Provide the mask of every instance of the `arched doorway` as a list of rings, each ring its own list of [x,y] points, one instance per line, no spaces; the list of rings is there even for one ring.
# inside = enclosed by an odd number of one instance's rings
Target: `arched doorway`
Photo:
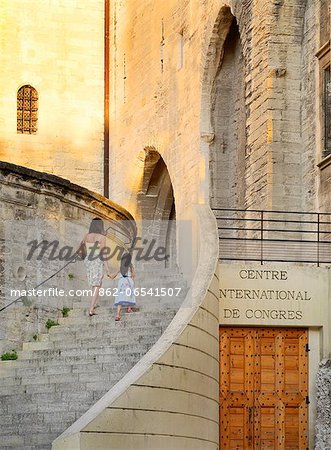
[[[173,188],[167,167],[161,155],[154,148],[149,148],[145,150],[145,156],[144,171],[141,186],[138,195],[138,217],[140,224],[142,238],[148,239],[149,242],[155,239],[155,246],[165,247],[167,257],[164,263],[164,267],[176,267],[176,212]]]
[[[232,14],[230,8],[224,6],[220,13],[212,42],[215,58],[207,62],[207,76],[208,100],[210,115],[210,122],[213,133],[213,141],[210,146],[210,202],[212,208],[244,208],[246,185],[245,181],[246,167],[245,157],[246,147],[246,116],[245,93],[245,69],[243,53],[239,30],[236,19]]]

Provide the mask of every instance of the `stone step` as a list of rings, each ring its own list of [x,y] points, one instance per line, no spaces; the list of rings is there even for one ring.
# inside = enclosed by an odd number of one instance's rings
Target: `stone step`
[[[163,311],[173,311],[177,312],[183,301],[182,299],[175,299],[171,301],[167,301],[160,299],[147,304],[146,300],[141,301],[137,301],[135,306],[132,307],[139,311],[146,313],[151,312],[155,313]],[[78,315],[82,315],[88,316],[90,305],[90,301],[85,301],[87,302],[75,303],[73,308],[69,313],[68,317],[72,317]],[[109,301],[104,301],[101,299],[98,304],[100,308],[103,308],[104,314],[115,315],[117,307],[113,303],[109,304]],[[122,307],[123,312],[126,312],[126,307]],[[99,315],[101,310],[96,310]]]
[[[183,288],[187,287],[187,282],[181,278],[156,276],[156,277],[143,276],[138,278],[135,278],[134,282],[134,286],[138,288],[146,288],[146,290],[150,289],[155,290],[162,287],[168,288],[173,287],[171,288],[179,287]],[[113,287],[117,287],[117,285]]]
[[[136,300],[136,305],[132,306],[136,310],[144,309],[143,306],[149,306],[145,310],[147,313],[150,309],[154,314],[158,312],[153,307],[154,304],[160,306],[162,306],[162,310],[159,309],[159,313],[161,314],[164,308],[168,309],[170,308],[176,312],[184,300],[181,298],[175,298],[168,300],[163,298],[159,298],[149,304],[144,300]],[[85,299],[74,303],[73,306],[69,312],[67,317],[71,317],[73,313],[82,311],[90,308],[90,299]],[[97,307],[102,309],[104,312],[113,313],[117,307],[114,303],[109,301],[109,299],[104,299],[102,298],[98,300]],[[126,307],[123,305],[123,311],[126,311]],[[63,317],[61,314],[59,317]]]
[[[129,331],[124,330],[119,334],[115,334],[109,330],[97,333],[94,332],[86,333],[81,332],[78,336],[74,333],[66,336],[64,341],[62,334],[54,334],[49,336],[49,340],[46,342],[30,342],[24,343],[22,351],[29,351],[60,350],[72,348],[85,348],[98,341],[102,341],[103,345],[112,346],[124,345],[125,344],[131,345],[135,342],[140,342],[142,337],[149,336],[154,339],[160,337],[166,328],[166,324],[163,326],[158,326],[147,329],[139,329],[133,333]]]
[[[147,351],[137,344],[135,345],[135,341],[134,336],[131,343],[126,343],[118,344],[115,346],[102,346],[104,345],[97,346],[96,342],[93,346],[89,346],[77,348],[77,346],[71,348],[68,346],[61,349],[54,347],[49,349],[17,351],[18,360],[29,359],[31,360],[36,359],[42,362],[52,357],[59,359],[57,360],[70,356],[74,356],[85,357],[85,356],[101,354],[103,355],[108,354],[115,354],[123,352],[125,355],[132,352],[134,349],[134,353]],[[0,364],[7,364],[7,362],[3,362]]]
[[[64,324],[67,320],[69,324],[70,319],[79,317],[83,319],[84,323],[87,323],[86,319],[92,319],[96,320],[102,317],[106,317],[110,318],[112,316],[116,313],[116,307],[113,306],[109,307],[109,305],[101,303],[97,306],[96,311],[96,315],[90,318],[88,314],[89,307],[89,303],[84,305],[79,303],[79,307],[75,307],[69,312],[67,317],[60,317],[59,320]],[[134,312],[130,314],[127,313],[127,308],[123,307],[122,310],[123,316],[128,317],[131,315],[135,317],[135,322],[139,321],[141,317],[156,317],[154,318],[163,317],[165,313],[167,315],[176,314],[180,305],[163,303],[157,305],[158,307],[146,309],[144,310],[140,309],[140,305],[133,306]],[[56,326],[50,328],[50,330],[55,330]]]
[[[171,304],[175,302],[176,303],[181,304],[184,300],[187,293],[187,289],[186,288],[184,292],[183,290],[183,295],[164,296],[158,295],[160,296],[141,295],[135,296],[136,304],[150,304],[162,302]],[[117,297],[101,296],[98,300],[98,304],[112,308],[117,300]],[[91,297],[84,297],[73,303],[73,308],[78,307],[82,305],[89,306],[91,301]]]
[[[146,352],[145,344],[143,345],[134,340],[130,343],[120,343],[115,346],[109,346],[101,348],[86,347],[84,348],[71,347],[60,349],[54,349],[27,351],[18,352],[19,359],[17,363],[17,367],[24,367],[24,364],[18,365],[23,361],[28,361],[28,364],[33,364],[33,361],[39,361],[41,365],[53,364],[51,361],[57,361],[58,364],[62,363],[73,364],[80,359],[88,359],[92,362],[100,357],[108,357],[111,362],[111,357],[115,357],[122,354],[124,358],[134,354],[142,353]],[[9,370],[13,370],[14,366],[10,368],[10,362],[3,362],[0,367],[6,366],[8,363]],[[153,345],[152,341],[147,345]],[[70,358],[77,358],[75,359],[70,360]]]
[[[25,387],[33,385],[44,385],[49,387],[40,391],[47,391],[51,385],[57,386],[60,381],[63,383],[70,383],[83,382],[87,383],[112,379],[118,380],[134,366],[137,357],[133,357],[124,362],[120,357],[114,358],[111,362],[95,361],[91,364],[82,362],[73,366],[65,366],[55,365],[41,368],[17,369],[12,376],[13,380],[8,376],[1,378],[1,382],[6,382],[7,390],[3,395],[9,395],[17,399],[18,392],[16,386],[21,387]],[[116,364],[116,369],[113,368]]]
[[[165,312],[163,317],[159,315],[151,318],[141,315],[138,320],[130,317],[134,315],[138,316],[137,312],[129,315],[122,313],[121,320],[117,322],[114,315],[105,315],[99,314],[90,318],[85,317],[84,315],[73,317],[60,325],[50,329],[48,335],[50,336],[67,334],[69,337],[74,334],[79,335],[79,333],[92,333],[99,334],[102,332],[117,335],[121,332],[127,330],[132,334],[151,327],[148,326],[152,320],[151,326],[159,326],[163,327],[169,323],[175,315],[174,313],[169,313]],[[47,341],[44,337],[42,341]]]
[[[136,355],[136,351],[126,352],[128,351],[122,349],[121,352],[111,351],[95,354],[93,351],[91,354],[75,355],[67,355],[60,360],[60,364],[74,367],[88,364],[93,365],[97,362],[101,362],[105,364],[111,364],[119,359],[119,363],[123,362],[123,355],[129,360],[131,361],[132,354]],[[22,359],[16,362],[16,366],[10,365],[10,362],[8,362],[1,364],[1,369],[0,378],[7,378],[11,376],[15,377],[18,372],[22,369],[31,369],[51,367],[59,367],[59,360],[58,355],[49,354],[47,358],[42,360],[40,358]],[[149,345],[142,344],[139,348],[143,351],[148,348]],[[39,365],[35,364],[39,361]]]
[[[151,293],[158,288],[164,287],[168,288],[173,287],[171,288],[179,287],[184,288],[189,285],[185,279],[174,277],[164,277],[156,275],[157,276],[146,276],[148,275],[137,278],[134,279],[134,287],[141,288],[152,289]],[[112,285],[112,288],[117,287],[117,283]]]
[[[167,314],[176,314],[180,307],[182,303],[178,303],[174,302],[170,303],[163,303],[160,301],[148,305],[137,302],[133,307],[136,313],[139,312],[145,315],[151,313],[156,316],[163,312]],[[95,311],[97,316],[106,316],[111,319],[114,319],[116,315],[117,309],[116,307],[112,305],[110,306],[101,302],[100,302]],[[89,318],[89,313],[90,303],[86,304],[82,304],[78,307],[76,307],[69,313],[68,318],[79,317],[84,317]],[[127,313],[127,308],[122,306],[121,312],[122,316],[126,317]],[[97,308],[103,308],[102,310]],[[97,317],[93,317],[94,319]]]
[[[129,322],[131,327],[133,328],[142,322],[147,323],[152,317],[154,321],[162,320],[164,316],[159,314],[155,317],[154,311],[148,311],[142,312],[138,311],[130,314],[126,313],[122,314],[122,320],[117,324],[114,319],[114,314],[104,314],[97,312],[97,314],[91,317],[83,313],[80,315],[70,315],[66,318],[60,318],[58,321],[60,325],[64,325],[68,327],[71,327],[75,325],[86,326],[95,324],[100,325],[107,326],[113,328],[118,325],[122,325],[123,322]],[[52,332],[62,332],[62,329],[55,326],[51,328]],[[174,316],[173,311],[169,310],[169,314],[167,310],[167,320]]]
[[[155,274],[139,273],[134,279],[134,287],[144,287],[149,288],[162,287],[162,286],[178,284],[178,286],[187,286],[187,281],[183,277],[176,275],[171,275]],[[120,277],[118,277],[111,281],[109,278],[104,278],[103,281],[102,288],[106,289],[108,288],[112,289],[117,288]],[[85,284],[82,288],[87,290],[88,288]]]
[[[63,339],[64,345],[75,340],[79,343],[82,340],[91,341],[92,344],[97,339],[104,344],[108,344],[120,340],[121,336],[126,339],[127,337],[134,338],[144,335],[153,333],[154,334],[161,334],[165,329],[169,321],[162,318],[154,320],[158,320],[153,327],[146,327],[146,324],[135,324],[134,328],[127,326],[122,326],[119,334],[118,328],[112,327],[99,328],[91,326],[84,330],[78,329],[74,330],[69,327],[64,327],[63,333],[65,333],[65,339]],[[63,334],[59,333],[49,334],[49,341],[56,341],[61,342],[61,337],[63,338]],[[121,325],[124,325],[123,321]]]
[[[28,342],[24,342],[22,347],[23,351],[28,350],[26,351],[33,350],[44,350],[48,349],[52,347],[52,343],[48,341],[44,340],[39,342],[38,341]]]
[[[143,330],[137,331],[133,334],[128,331],[124,334],[116,335],[108,330],[104,332],[96,333],[95,332],[87,333],[79,332],[79,334],[74,333],[66,338],[63,343],[63,337],[59,334],[50,335],[49,340],[50,343],[54,343],[52,348],[62,349],[63,348],[67,348],[71,345],[76,347],[81,346],[86,347],[87,345],[91,345],[98,340],[103,342],[103,344],[112,345],[117,345],[121,343],[129,343],[135,340],[139,342],[139,339],[144,336],[161,336],[166,327],[154,327],[150,330]],[[23,349],[27,350],[30,348],[25,348]]]
[[[185,285],[172,285],[164,286],[158,285],[153,288],[147,288],[144,286],[141,287],[137,286],[134,287],[136,301],[144,301],[147,303],[151,303],[160,298],[165,300],[169,302],[175,299],[183,301],[188,291],[188,287]],[[99,300],[106,301],[109,305],[113,305],[117,299],[118,295],[117,287],[116,289],[102,291],[103,294],[99,296]],[[89,293],[84,296],[76,297],[79,303],[84,302],[89,303],[92,297]],[[76,305],[76,300],[72,303]]]
[[[94,376],[97,371],[97,376],[104,372],[110,376],[115,378],[118,373],[123,374],[133,366],[134,358],[128,359],[124,362],[120,356],[111,358],[111,362],[98,359],[89,364],[83,360],[73,365],[53,364],[53,365],[30,367],[15,369],[14,376],[14,381],[7,387],[18,386],[24,386],[34,384],[57,384],[60,378],[53,378],[57,375],[60,375],[62,382],[67,382],[77,378],[76,375],[85,374],[91,374]],[[5,395],[17,396],[17,392],[9,390]],[[2,376],[1,379],[9,378],[9,372],[6,376]],[[91,381],[91,377],[85,380],[87,381]],[[115,365],[116,370],[113,369]]]
[[[166,327],[157,326],[152,328],[149,330],[143,327],[134,331],[134,332],[124,329],[119,335],[110,330],[101,331],[98,333],[93,330],[93,332],[79,332],[68,334],[67,332],[65,339],[61,333],[49,335],[49,340],[41,342],[27,342],[23,344],[23,351],[57,349],[68,349],[70,344],[75,348],[80,346],[85,347],[90,345],[97,340],[102,340],[104,345],[113,346],[128,344],[132,345],[132,342],[141,342],[142,337],[146,338],[155,339],[161,336]]]
[[[155,279],[160,280],[167,280],[171,279],[180,281],[185,279],[182,274],[174,271],[167,271],[160,269],[153,270],[141,269],[136,267],[134,280],[136,281],[141,279],[154,281]],[[104,284],[112,284],[117,283],[121,275],[119,273],[114,280],[108,277],[104,277]]]
[[[156,274],[161,273],[167,275],[177,275],[181,277],[183,277],[182,273],[180,272],[179,272],[178,268],[167,267],[167,268],[162,265],[162,264],[158,265],[158,264],[154,262],[152,263],[141,263],[137,261],[134,265],[136,273],[147,273]]]

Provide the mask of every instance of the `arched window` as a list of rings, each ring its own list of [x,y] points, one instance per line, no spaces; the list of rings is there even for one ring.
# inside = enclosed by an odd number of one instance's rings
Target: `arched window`
[[[38,110],[38,93],[35,88],[29,85],[24,85],[18,90],[17,97],[17,133],[28,134],[34,134],[37,132]]]

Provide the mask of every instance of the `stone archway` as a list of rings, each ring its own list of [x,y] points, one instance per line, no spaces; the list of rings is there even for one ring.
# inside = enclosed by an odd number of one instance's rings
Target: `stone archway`
[[[227,22],[228,32],[224,41],[222,54],[219,61],[211,92],[211,124],[214,131],[214,140],[210,148],[210,183],[211,203],[212,207],[245,208],[245,168],[246,128],[245,93],[244,68],[244,61],[238,25],[229,8],[224,11]]]
[[[205,112],[202,117],[201,125],[203,130],[203,135],[207,134],[209,146],[209,181],[210,203],[212,208],[244,208],[246,188],[245,178],[246,166],[246,88],[245,81],[246,63],[238,23],[229,6],[224,6],[220,10],[215,23],[206,56],[202,94],[202,107]]]
[[[141,225],[141,232],[142,238],[147,238],[150,242],[153,238],[158,246],[165,246],[168,257],[164,264],[165,267],[172,267],[176,266],[176,210],[172,184],[166,164],[160,154],[153,148],[146,148],[145,152],[144,171],[140,189],[137,196],[138,208],[137,218]]]

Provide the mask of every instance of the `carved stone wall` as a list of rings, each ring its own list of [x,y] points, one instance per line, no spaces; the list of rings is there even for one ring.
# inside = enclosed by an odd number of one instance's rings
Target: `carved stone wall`
[[[331,448],[331,360],[323,360],[320,364],[319,370],[317,374],[316,384],[317,396],[317,405],[316,434],[316,439],[315,450],[325,450]]]

